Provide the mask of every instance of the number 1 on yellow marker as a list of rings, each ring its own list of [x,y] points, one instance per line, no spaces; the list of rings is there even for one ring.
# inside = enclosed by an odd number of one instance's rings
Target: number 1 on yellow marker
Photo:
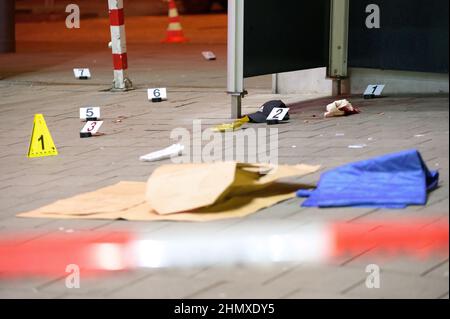
[[[36,114],[34,120],[32,133],[29,146],[28,155],[29,158],[49,156],[54,156],[58,155],[57,150],[47,126],[44,118],[42,114]]]

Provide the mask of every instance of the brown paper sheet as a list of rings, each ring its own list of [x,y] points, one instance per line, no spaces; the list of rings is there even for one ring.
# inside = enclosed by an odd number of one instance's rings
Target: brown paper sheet
[[[189,183],[194,181],[188,179],[191,174],[186,174],[183,183],[177,179],[172,181],[155,179],[152,183],[163,183],[163,193],[167,196],[163,199],[170,203],[183,199],[185,205],[194,205],[195,209],[185,209],[181,212],[161,214],[153,208],[151,202],[146,200],[149,190],[148,183],[124,181],[95,191],[82,194],[58,201],[35,210],[17,215],[21,217],[72,219],[120,219],[138,221],[170,220],[179,221],[208,221],[221,219],[243,217],[285,200],[295,197],[295,191],[301,188],[310,188],[312,185],[293,184],[278,182],[277,180],[284,177],[305,175],[318,170],[319,166],[311,166],[303,165],[279,167],[273,174],[260,176],[255,170],[257,166],[249,166],[236,163],[232,164],[227,163],[220,169],[230,172],[231,178],[224,176],[221,181],[217,181],[221,186],[213,190],[206,191],[209,196],[198,196],[189,201],[181,186],[189,187],[189,194],[192,190],[203,191],[202,183],[212,184],[209,173],[200,170],[200,174],[205,174],[193,183],[200,188],[194,189]],[[171,173],[175,178],[180,172],[180,164],[174,167],[162,170],[161,176],[165,176],[168,180]],[[203,206],[195,206],[201,203],[211,203]],[[187,164],[195,167],[203,164]],[[180,207],[180,205],[171,205],[167,207]],[[172,192],[170,188],[179,189]]]
[[[231,197],[240,196],[251,193],[269,186],[276,181],[286,177],[303,176],[318,170],[320,166],[300,165],[281,165],[275,166],[267,164],[254,164],[230,162],[217,162],[215,163],[191,164],[171,164],[162,166],[156,169],[147,181],[146,198],[152,209],[161,214],[168,214],[189,211],[208,206]]]
[[[161,215],[152,210],[149,204],[144,201],[144,193],[146,184],[142,182],[120,182],[112,186],[59,201],[30,212],[18,214],[19,217],[70,219],[121,219],[133,221],[151,221],[162,220],[185,221],[209,221],[223,219],[243,217],[280,202],[295,197],[295,190],[304,187],[311,187],[299,184],[288,184],[278,183],[274,184],[272,190],[255,193],[254,196],[239,196],[211,206],[198,209],[193,211],[180,213]],[[128,202],[129,189],[137,190],[140,189],[141,193],[141,202],[126,209],[114,211],[108,207],[104,210],[98,208],[98,203],[103,201],[108,202],[114,197],[120,200],[124,203]],[[77,211],[77,205],[83,201],[84,211]],[[90,205],[96,209],[89,212],[85,209]]]

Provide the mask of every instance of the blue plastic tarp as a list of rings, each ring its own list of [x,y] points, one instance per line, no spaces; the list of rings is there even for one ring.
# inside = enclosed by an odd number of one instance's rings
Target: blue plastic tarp
[[[427,192],[437,188],[439,176],[438,171],[429,171],[418,150],[407,150],[345,165],[326,172],[322,174],[316,189],[312,190],[298,190],[297,197],[308,197],[301,205],[305,207],[330,207],[361,206],[387,208],[403,208],[409,205],[425,205],[427,200]]]

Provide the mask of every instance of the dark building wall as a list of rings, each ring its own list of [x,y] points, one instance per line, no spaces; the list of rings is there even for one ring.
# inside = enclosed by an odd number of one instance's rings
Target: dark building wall
[[[350,0],[349,31],[349,42],[348,63],[349,67],[361,67],[383,69],[442,73],[448,73],[449,48],[448,41],[448,30],[449,0]],[[367,29],[366,24],[366,18],[369,14],[365,12],[368,4],[377,4],[380,8],[380,29]]]
[[[324,66],[328,65],[329,33],[329,0],[288,0],[284,1],[274,0],[245,0],[244,5],[244,77],[298,70]]]
[[[15,52],[15,0],[1,0],[0,3],[0,53],[9,52]]]

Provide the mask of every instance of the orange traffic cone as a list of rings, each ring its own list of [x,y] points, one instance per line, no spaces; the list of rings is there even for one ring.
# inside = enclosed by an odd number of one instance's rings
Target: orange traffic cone
[[[160,42],[171,43],[179,43],[188,41],[188,39],[184,37],[183,31],[182,28],[179,17],[177,8],[174,0],[168,0],[169,6],[169,10],[168,14],[169,20],[169,24],[167,30],[167,37]]]

